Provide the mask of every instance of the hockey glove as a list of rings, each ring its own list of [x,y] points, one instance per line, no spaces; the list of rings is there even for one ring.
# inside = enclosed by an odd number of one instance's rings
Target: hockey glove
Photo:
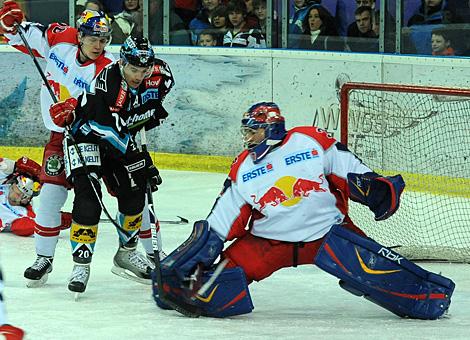
[[[61,211],[61,222],[60,226],[59,226],[61,230],[69,229],[71,227],[72,221],[72,213],[68,212],[65,212]]]
[[[401,175],[399,175],[388,177],[383,177],[373,172],[369,172],[364,174],[350,173],[347,175],[350,194],[348,195],[352,200],[368,206],[371,211],[375,214],[375,220],[377,221],[386,219],[395,213],[399,206],[401,193],[403,192],[405,185],[404,181]]]
[[[53,104],[50,108],[49,111],[51,118],[54,123],[55,124],[60,127],[64,127],[71,124],[75,118],[75,109],[78,103],[75,98],[71,97],[64,101]]]
[[[16,161],[15,164],[14,172],[16,172],[33,177],[33,179],[38,180],[41,172],[41,167],[39,164],[32,160],[27,157],[23,156]]]
[[[150,184],[153,193],[154,192],[158,190],[158,185],[162,185],[162,179],[159,174],[159,171],[155,165],[154,165],[149,153],[145,151],[146,167],[146,177]]]
[[[24,20],[24,15],[21,9],[18,4],[13,1],[5,1],[2,8],[0,10],[0,34],[4,34],[7,33],[12,34],[16,34],[16,30],[15,23],[19,24]]]

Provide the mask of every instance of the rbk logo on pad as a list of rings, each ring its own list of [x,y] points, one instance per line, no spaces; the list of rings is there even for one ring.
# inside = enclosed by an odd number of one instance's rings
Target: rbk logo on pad
[[[370,268],[371,266],[375,265],[376,261],[377,260],[371,261],[369,261],[369,266],[367,266],[359,253],[358,249],[355,246],[355,250],[356,256],[363,271],[369,274],[378,275],[396,273],[394,272],[399,272],[402,270],[378,270]],[[383,248],[379,251],[379,255],[382,250],[382,249],[389,250],[385,248]]]

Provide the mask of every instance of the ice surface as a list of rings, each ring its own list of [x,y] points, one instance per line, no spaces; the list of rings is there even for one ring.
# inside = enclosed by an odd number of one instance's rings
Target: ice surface
[[[99,226],[98,238],[91,270],[91,276],[87,289],[78,302],[74,301],[73,294],[67,290],[67,280],[72,268],[68,231],[62,232],[57,247],[53,271],[46,286],[39,288],[26,288],[22,272],[35,260],[34,238],[22,238],[5,233],[0,233],[0,256],[6,285],[4,295],[10,323],[22,327],[27,333],[26,339],[42,340],[55,339],[117,339],[348,339],[469,339],[470,323],[470,266],[463,264],[430,263],[421,265],[428,269],[452,278],[457,284],[449,314],[446,318],[435,321],[423,321],[402,319],[364,299],[356,297],[340,289],[335,278],[313,266],[305,266],[281,270],[262,282],[252,284],[250,288],[255,308],[252,314],[224,319],[209,318],[189,319],[173,311],[159,310],[151,297],[150,286],[123,279],[111,273],[112,258],[117,248],[117,235],[111,223],[104,223]],[[191,230],[192,221],[205,218],[221,188],[225,175],[217,174],[171,171],[162,171],[164,184],[154,196],[158,215],[162,220],[175,219],[178,214],[191,220],[189,225],[161,225],[165,251],[170,251],[186,239]],[[106,196],[105,205],[114,213],[117,205],[112,198]],[[73,198],[71,194],[65,207],[70,210]]]

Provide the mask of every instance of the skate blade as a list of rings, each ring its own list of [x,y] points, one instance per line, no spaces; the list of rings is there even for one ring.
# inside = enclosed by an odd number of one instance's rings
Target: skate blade
[[[74,295],[74,301],[77,302],[79,301],[80,297],[83,293],[77,292],[75,292]]]
[[[151,278],[147,279],[138,277],[132,272],[128,270],[115,266],[113,266],[111,270],[112,273],[123,278],[137,282],[148,285],[152,284]]]
[[[42,278],[38,280],[34,280],[28,279],[27,280],[26,286],[29,288],[36,288],[44,286],[47,281],[48,277],[48,276],[47,272]]]

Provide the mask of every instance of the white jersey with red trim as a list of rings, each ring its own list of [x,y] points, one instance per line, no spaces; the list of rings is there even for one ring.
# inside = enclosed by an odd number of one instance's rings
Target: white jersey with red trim
[[[251,234],[268,239],[293,242],[309,242],[323,237],[333,225],[343,222],[347,212],[347,202],[348,196],[347,173],[363,173],[372,171],[344,146],[331,137],[323,130],[313,127],[298,127],[289,131],[281,146],[273,150],[259,163],[255,165],[247,150],[240,154],[233,164],[228,178],[225,183],[224,188],[207,219],[211,228],[226,240],[230,240],[242,234],[247,226],[251,226]]]
[[[21,24],[24,29],[24,35],[35,55],[46,60],[46,67],[44,72],[49,83],[59,101],[63,101],[70,97],[78,97],[84,90],[88,91],[92,81],[101,70],[116,60],[111,54],[106,52],[94,61],[90,60],[82,64],[78,63],[79,45],[76,29],[62,24],[54,23],[46,27],[40,24],[25,22]],[[49,109],[53,101],[44,83],[41,88],[41,108],[44,124],[47,129],[57,132],[62,132],[63,128],[57,126],[53,123],[49,113]],[[18,34],[13,35],[9,34],[5,34],[10,45],[27,54],[27,50]]]
[[[26,206],[14,206],[10,204],[8,200],[8,196],[11,184],[5,184],[3,183],[5,179],[9,174],[5,173],[0,169],[0,188],[0,232],[4,230],[8,232],[13,222],[19,218],[28,217],[34,218],[34,213],[31,205]]]

